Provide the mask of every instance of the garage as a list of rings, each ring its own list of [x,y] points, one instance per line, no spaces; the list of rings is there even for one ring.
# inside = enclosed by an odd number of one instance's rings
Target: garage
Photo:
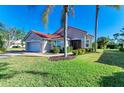
[[[27,51],[36,52],[41,52],[42,51],[41,48],[41,43],[39,42],[27,42],[26,49]]]

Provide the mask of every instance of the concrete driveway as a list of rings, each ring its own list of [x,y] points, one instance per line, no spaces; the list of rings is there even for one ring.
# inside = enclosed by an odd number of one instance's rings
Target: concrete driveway
[[[43,57],[47,57],[50,58],[48,57],[59,56],[63,56],[65,54],[61,53],[57,54],[47,53],[43,54],[43,53],[36,52],[32,52],[20,51],[10,51],[3,54],[0,54],[0,58],[5,58],[13,56],[22,56],[20,55],[27,56],[37,56],[41,57],[39,56]],[[69,53],[67,54],[71,54],[73,53]]]

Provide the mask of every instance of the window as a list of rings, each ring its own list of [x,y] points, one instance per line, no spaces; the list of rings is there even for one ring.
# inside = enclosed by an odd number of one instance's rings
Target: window
[[[89,47],[89,42],[90,44],[89,40],[86,40],[86,47]]]

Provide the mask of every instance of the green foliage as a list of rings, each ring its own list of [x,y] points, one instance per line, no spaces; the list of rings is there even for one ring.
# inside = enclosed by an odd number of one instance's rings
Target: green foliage
[[[86,49],[82,49],[84,48],[77,50],[79,51],[79,55],[82,55],[86,53]]]
[[[4,42],[2,36],[0,36],[0,48],[4,48]]]
[[[60,53],[60,48],[58,47],[52,47],[54,48],[50,51],[53,53]]]
[[[11,45],[10,41],[17,40],[21,39],[22,40],[26,34],[24,31],[16,28],[12,28],[6,27],[7,26],[1,23],[0,24],[0,36],[2,36],[2,38],[5,42],[4,41],[5,45],[4,47],[6,47],[6,48],[10,46]]]
[[[94,50],[93,48],[82,48],[80,49],[74,50],[71,52],[75,55],[82,55],[86,53],[90,53],[95,51]]]
[[[109,38],[105,37],[99,37],[97,41],[98,45],[98,48],[103,49],[105,49],[109,42]]]
[[[69,52],[67,53],[72,52],[73,48],[71,47],[67,47],[67,52]]]
[[[5,43],[2,36],[0,36],[0,53],[4,53],[6,51],[5,44]]]
[[[73,51],[73,48],[71,47],[67,47],[67,53],[69,53]],[[60,48],[60,53],[64,53],[64,48],[62,48],[61,50]]]
[[[94,49],[92,48],[86,48],[86,53],[93,52],[94,52]]]
[[[73,50],[72,53],[77,56],[79,54],[78,51],[79,50]]]
[[[71,52],[75,55],[82,55],[86,53],[86,49],[82,49],[84,48],[80,49],[74,50]]]
[[[119,47],[119,45],[115,44],[108,44],[107,47],[107,49],[118,49]]]
[[[124,52],[124,48],[121,48],[118,50]]]

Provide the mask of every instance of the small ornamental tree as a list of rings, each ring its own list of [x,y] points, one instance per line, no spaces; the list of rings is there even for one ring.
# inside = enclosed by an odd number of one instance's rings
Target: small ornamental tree
[[[98,45],[98,48],[103,49],[105,49],[109,42],[109,38],[105,37],[99,37],[97,41]]]

